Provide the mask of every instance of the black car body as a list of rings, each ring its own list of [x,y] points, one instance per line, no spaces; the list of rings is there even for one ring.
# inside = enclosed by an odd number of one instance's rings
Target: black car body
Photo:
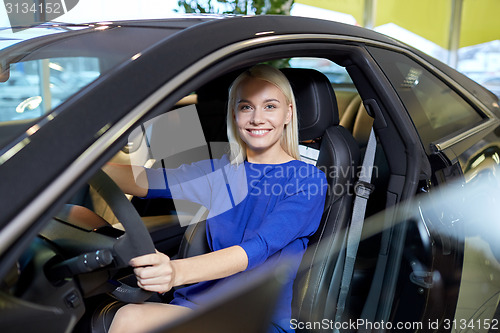
[[[415,209],[419,200],[452,180],[468,185],[480,179],[493,177],[500,160],[500,112],[498,98],[479,85],[440,62],[402,43],[363,28],[313,19],[271,16],[251,17],[215,17],[207,16],[148,21],[107,22],[85,25],[47,26],[47,29],[71,30],[22,42],[0,51],[0,62],[3,72],[19,63],[59,57],[65,58],[86,57],[96,59],[98,77],[72,91],[37,116],[17,120],[6,114],[12,111],[7,106],[0,111],[6,118],[0,124],[0,276],[3,282],[1,319],[9,328],[24,331],[36,324],[43,331],[70,331],[91,307],[82,300],[93,295],[92,288],[84,285],[100,279],[77,276],[63,286],[43,281],[44,267],[55,257],[76,255],[75,250],[59,253],[61,244],[56,243],[51,251],[42,246],[44,258],[33,264],[33,273],[19,268],[19,260],[41,240],[51,240],[46,231],[64,204],[70,202],[95,172],[115,155],[131,153],[135,146],[128,136],[141,124],[190,102],[182,98],[197,95],[199,105],[203,90],[213,104],[206,110],[197,105],[206,142],[224,141],[224,101],[230,77],[256,63],[283,60],[293,67],[293,59],[320,59],[345,69],[341,74],[329,73],[337,98],[343,126],[352,133],[362,149],[366,146],[372,120],[361,114],[365,107],[374,118],[373,125],[379,146],[375,164],[378,172],[373,179],[376,189],[369,202],[367,216],[414,198],[411,205],[401,205],[405,211]],[[390,213],[385,215],[383,230],[374,231],[365,225],[366,234],[374,235],[360,243],[347,309],[351,319],[367,318],[373,323],[390,322],[423,323],[424,327],[408,326],[407,331],[427,331],[430,323],[437,323],[437,331],[450,331],[462,320],[477,320],[484,332],[486,322],[491,323],[498,301],[498,292],[463,273],[477,268],[468,267],[467,250],[475,240],[468,232],[469,227],[456,211],[438,205],[426,216],[400,224]],[[152,233],[156,246],[175,253],[183,231],[179,228],[160,228]],[[141,215],[154,215],[144,202],[133,199]],[[15,308],[15,319],[2,317],[8,307]],[[324,326],[307,329],[304,324],[296,330],[324,330]],[[489,258],[478,257],[474,262],[482,262],[487,268]],[[334,82],[338,77],[348,77],[348,81]],[[495,241],[479,235],[487,244]],[[24,315],[36,316],[31,323]],[[468,295],[474,295],[473,307],[470,299]],[[39,293],[43,289],[52,296]]]

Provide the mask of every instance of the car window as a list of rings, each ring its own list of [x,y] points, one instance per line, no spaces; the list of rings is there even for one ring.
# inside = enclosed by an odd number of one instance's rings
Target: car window
[[[20,62],[11,64],[7,79],[0,83],[0,122],[38,118],[47,113],[80,89],[95,79],[100,75],[99,62],[98,58],[92,57],[68,57],[66,58],[53,58]]]
[[[143,27],[119,27],[100,25],[100,26],[57,34],[47,30],[46,35],[23,41],[0,50],[0,148],[14,145],[11,141],[24,135],[37,121],[40,127],[39,117],[47,115],[58,106],[100,76],[108,72],[124,62],[132,60],[160,40],[177,32],[183,28],[159,29]]]
[[[430,144],[461,129],[467,128],[481,121],[484,117],[451,88],[442,81],[434,74],[404,55],[390,51],[377,48],[370,48],[370,50],[385,73],[404,104],[412,119],[426,149],[428,149]]]
[[[321,58],[299,57],[291,58],[289,62],[290,67],[295,68],[304,68],[315,69],[325,74],[332,84],[340,85],[342,84],[349,85],[353,85],[353,82],[346,69],[343,67],[327,59]]]

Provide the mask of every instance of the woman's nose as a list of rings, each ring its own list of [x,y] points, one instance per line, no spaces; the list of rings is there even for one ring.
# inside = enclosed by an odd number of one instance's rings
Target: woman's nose
[[[252,114],[251,123],[254,124],[262,124],[264,121],[263,112],[264,111],[259,108],[256,108]]]

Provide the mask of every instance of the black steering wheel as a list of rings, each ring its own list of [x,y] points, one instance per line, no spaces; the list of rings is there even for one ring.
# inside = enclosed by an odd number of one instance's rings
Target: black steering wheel
[[[99,170],[89,181],[88,183],[102,198],[107,204],[124,227],[125,233],[117,241],[113,247],[113,256],[117,268],[128,267],[128,263],[132,258],[148,254],[155,253],[155,247],[148,231],[134,207],[114,181],[103,171]],[[128,303],[141,303],[148,299],[152,293],[137,287],[129,286],[117,281],[110,281],[116,288],[110,294],[118,300]]]

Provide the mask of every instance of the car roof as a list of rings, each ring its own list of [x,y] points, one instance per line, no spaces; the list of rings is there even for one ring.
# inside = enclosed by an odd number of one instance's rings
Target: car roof
[[[71,23],[45,23],[32,28],[40,31],[39,35],[47,41],[59,35],[53,33],[73,29],[75,34],[82,30],[109,27],[148,28],[176,30],[181,31],[189,28],[197,31],[204,30],[204,36],[223,36],[223,38],[211,38],[211,42],[221,45],[233,42],[237,35],[236,39],[257,37],[264,34],[271,35],[302,34],[330,34],[356,37],[399,46],[405,45],[394,39],[371,30],[352,25],[332,21],[302,17],[278,15],[246,16],[238,15],[185,15],[177,17],[162,19],[136,20],[113,21],[82,23],[75,24]],[[218,35],[210,35],[213,31]],[[23,27],[15,27],[18,29]]]
[[[270,35],[299,34],[336,34],[346,36],[353,36],[389,44],[401,46],[406,45],[392,38],[371,30],[357,26],[333,21],[305,17],[278,15],[261,15],[257,16],[239,15],[201,15],[191,16],[187,15],[182,17],[165,19],[121,21],[113,22],[114,25],[133,27],[179,28],[181,27],[206,30],[208,35],[210,30],[224,31],[223,38],[213,38],[213,43],[227,43],[231,41],[231,37],[236,33],[241,37],[249,38],[265,34]]]

